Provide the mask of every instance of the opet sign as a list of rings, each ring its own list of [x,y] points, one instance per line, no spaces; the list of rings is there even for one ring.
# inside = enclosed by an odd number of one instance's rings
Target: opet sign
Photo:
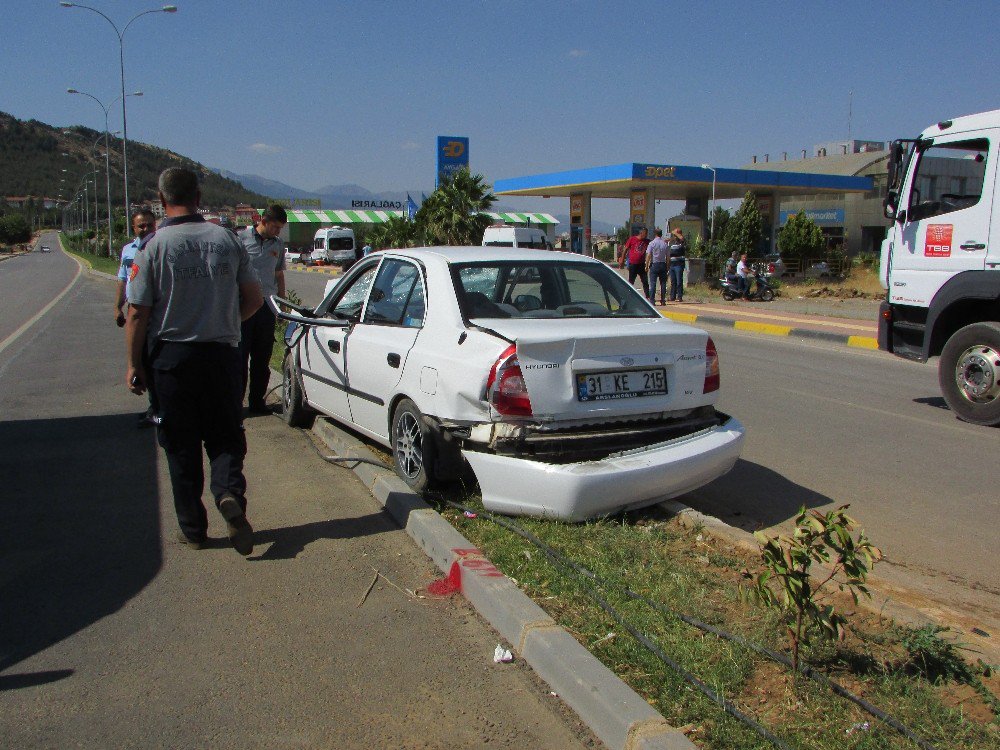
[[[443,180],[449,178],[458,171],[469,166],[469,137],[439,136],[437,140],[437,165],[436,186]]]

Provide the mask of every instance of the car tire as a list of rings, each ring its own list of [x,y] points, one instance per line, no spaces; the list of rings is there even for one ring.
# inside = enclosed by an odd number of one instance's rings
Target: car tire
[[[1000,323],[988,322],[973,324],[960,329],[947,341],[941,353],[939,365],[939,383],[946,402],[953,412],[962,420],[974,424],[986,426],[1000,426]]]
[[[773,290],[769,289],[764,289],[761,293],[760,297],[762,301],[768,302],[773,300],[775,295]]]
[[[417,493],[422,493],[433,485],[432,469],[434,462],[434,439],[424,420],[423,416],[412,400],[404,398],[397,405],[393,414],[391,429],[392,448],[395,470],[402,480]]]
[[[310,429],[317,413],[304,404],[301,386],[298,375],[292,363],[292,357],[289,353],[284,359],[283,368],[282,399],[282,417],[290,427]]]

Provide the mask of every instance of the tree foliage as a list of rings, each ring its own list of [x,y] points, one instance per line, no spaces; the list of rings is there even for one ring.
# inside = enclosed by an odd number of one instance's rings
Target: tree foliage
[[[446,180],[427,198],[416,213],[415,221],[423,231],[423,238],[427,244],[442,245],[480,245],[485,228],[493,221],[481,212],[489,211],[497,200],[482,175],[472,175],[468,169],[462,169]]]
[[[781,536],[770,538],[757,531],[755,536],[761,544],[762,571],[755,577],[746,570],[743,575],[753,581],[742,592],[770,608],[779,609],[785,617],[786,629],[791,645],[793,670],[798,670],[800,645],[808,642],[808,626],[813,625],[825,638],[843,638],[846,624],[844,617],[835,611],[833,605],[824,602],[824,589],[836,586],[839,590],[848,592],[857,604],[860,595],[871,598],[865,583],[870,569],[883,555],[869,540],[861,529],[856,539],[852,533],[857,527],[857,522],[846,514],[847,504],[825,514],[801,507],[795,521],[795,529],[791,537]],[[829,567],[815,580],[812,573],[813,562]]]
[[[757,201],[752,192],[747,191],[741,204],[734,215],[727,221],[723,242],[726,252],[730,253],[735,250],[739,253],[754,253],[763,239],[764,222],[757,205]],[[719,235],[718,226],[715,234]]]
[[[31,238],[31,229],[26,219],[21,214],[11,214],[0,218],[0,244],[12,244],[29,242]]]
[[[825,239],[821,229],[806,214],[804,210],[800,210],[796,215],[790,217],[784,226],[780,229],[777,240],[779,249],[785,257],[800,258],[802,259],[816,257],[822,254],[825,248]]]

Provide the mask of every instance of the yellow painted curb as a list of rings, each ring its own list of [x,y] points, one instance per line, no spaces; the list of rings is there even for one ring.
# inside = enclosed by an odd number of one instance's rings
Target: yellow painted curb
[[[878,348],[878,342],[876,338],[859,336],[850,336],[847,342],[848,346],[870,349],[877,350]]]
[[[674,312],[660,311],[660,314],[664,317],[680,322],[687,323],[692,323],[696,322],[698,315],[687,313],[678,313]]]
[[[734,324],[734,329],[763,333],[771,335],[784,336],[788,336],[792,329],[791,327],[772,324],[768,324],[743,321],[736,321]]]

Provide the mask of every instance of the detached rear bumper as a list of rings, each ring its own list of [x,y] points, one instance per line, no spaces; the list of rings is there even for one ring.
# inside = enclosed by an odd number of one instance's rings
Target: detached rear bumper
[[[554,518],[567,521],[581,521],[593,517],[645,506],[681,495],[707,483],[729,471],[740,456],[745,429],[737,419],[730,417],[721,425],[684,437],[599,460],[564,464],[550,464],[532,460],[465,450],[463,454],[477,476],[486,508],[499,513]]]

